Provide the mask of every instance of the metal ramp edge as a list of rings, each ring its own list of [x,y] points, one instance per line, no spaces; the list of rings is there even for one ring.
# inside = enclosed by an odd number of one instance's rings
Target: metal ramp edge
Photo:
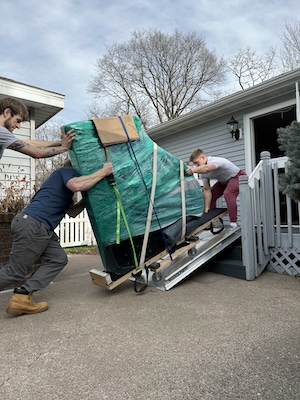
[[[212,237],[207,233],[202,232],[198,235],[199,239],[194,247],[185,252],[175,260],[168,263],[168,266],[164,269],[160,269],[158,266],[158,272],[150,269],[148,277],[148,282],[149,286],[153,286],[161,290],[168,290],[180,282],[205,264],[223,250],[241,237],[241,228],[239,227],[235,229],[226,228],[220,233]],[[146,271],[143,271],[142,276],[137,280],[141,283],[145,283],[146,279]]]

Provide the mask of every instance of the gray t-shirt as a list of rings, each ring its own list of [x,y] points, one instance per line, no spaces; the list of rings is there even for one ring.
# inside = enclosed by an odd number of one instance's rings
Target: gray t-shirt
[[[219,157],[214,157],[208,156],[207,159],[207,163],[210,164],[215,164],[218,168],[214,170],[207,173],[201,174],[201,179],[204,180],[208,180],[213,179],[217,180],[222,183],[226,182],[231,178],[235,176],[239,173],[240,169],[234,164],[230,161],[225,158]]]
[[[4,150],[13,143],[19,139],[11,133],[8,129],[0,125],[0,159],[2,158]]]

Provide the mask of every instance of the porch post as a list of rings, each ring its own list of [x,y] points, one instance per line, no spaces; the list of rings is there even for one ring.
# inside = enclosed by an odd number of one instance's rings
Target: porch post
[[[262,198],[263,206],[262,212],[263,230],[264,234],[265,254],[267,255],[269,252],[269,246],[275,246],[275,240],[274,223],[275,219],[274,208],[273,185],[272,176],[272,166],[270,165],[270,161],[271,155],[269,151],[263,151],[260,155],[261,159],[263,162],[262,171],[263,169],[263,183],[261,191],[263,195]]]
[[[250,188],[248,184],[248,176],[243,175],[239,177],[240,197],[240,205],[241,227],[242,251],[243,264],[245,267],[246,276],[246,280],[255,280],[255,267],[257,260],[255,249],[255,236],[253,216],[253,209],[252,205]]]

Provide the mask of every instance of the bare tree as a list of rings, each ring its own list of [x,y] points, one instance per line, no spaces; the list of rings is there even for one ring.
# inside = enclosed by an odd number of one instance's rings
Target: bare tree
[[[63,153],[52,157],[46,158],[36,159],[36,176],[35,185],[37,189],[54,170],[60,167],[64,164],[67,159],[67,153]],[[61,126],[65,124],[59,120],[54,120],[46,123],[36,130],[36,138],[40,140],[53,141],[60,141],[61,131]]]
[[[285,31],[281,34],[282,47],[281,54],[280,54],[282,65],[284,71],[289,71],[300,67],[300,21],[298,20],[292,23],[285,23]]]
[[[243,90],[271,78],[276,75],[277,67],[276,60],[275,62],[276,51],[274,48],[270,48],[263,56],[259,56],[256,52],[252,50],[248,46],[248,48],[239,50],[238,53],[228,60],[227,64],[227,68],[233,73],[238,80],[239,85]]]
[[[134,114],[139,116],[143,122],[145,127],[161,122],[175,118],[182,114],[194,109],[209,99],[214,93],[214,87],[225,80],[225,66],[223,60],[207,49],[204,39],[195,33],[183,34],[177,31],[173,34],[169,35],[156,30],[134,31],[131,38],[126,44],[115,44],[108,48],[106,55],[97,60],[96,73],[90,82],[89,91],[99,98],[105,98],[107,110],[120,114]]]

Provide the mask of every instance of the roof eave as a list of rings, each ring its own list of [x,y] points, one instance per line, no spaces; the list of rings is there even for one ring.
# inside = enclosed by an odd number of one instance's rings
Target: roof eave
[[[247,89],[237,92],[213,102],[198,109],[181,116],[175,119],[165,122],[147,130],[147,134],[154,139],[158,137],[162,137],[170,135],[179,131],[188,126],[190,127],[210,120],[244,108],[252,103],[258,103],[266,100],[266,97],[270,98],[274,97],[275,93],[286,88],[287,92],[294,90],[294,85],[296,81],[300,79],[300,68],[299,68],[266,81]]]
[[[21,100],[29,109],[34,107],[35,113],[35,124],[37,128],[61,111],[64,107],[64,103],[65,95],[55,92],[46,90],[9,79],[0,77],[0,97],[12,97]]]

